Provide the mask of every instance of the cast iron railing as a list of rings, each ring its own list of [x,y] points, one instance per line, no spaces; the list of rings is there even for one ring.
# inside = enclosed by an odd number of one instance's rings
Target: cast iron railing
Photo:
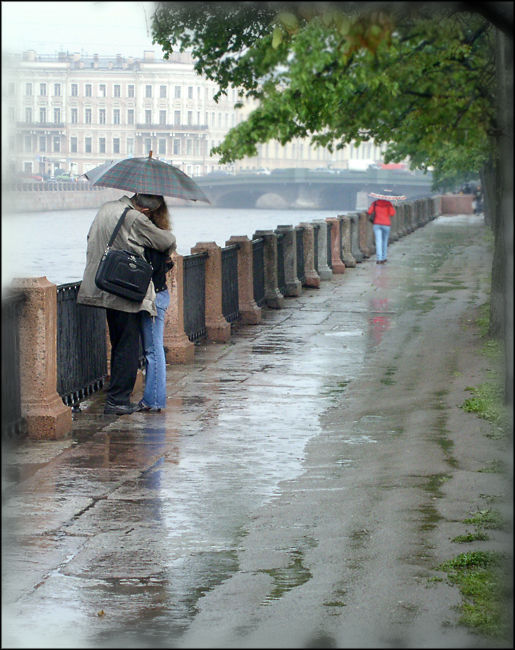
[[[298,227],[295,229],[296,237],[297,266],[297,277],[302,285],[305,280],[304,255],[304,247],[303,243],[304,227]]]
[[[284,296],[286,292],[285,266],[284,259],[284,234],[279,233],[277,236],[277,272],[278,288],[281,294]]]
[[[328,266],[332,269],[332,247],[331,242],[332,224],[331,222],[327,222],[327,262]]]
[[[318,272],[318,247],[319,235],[320,225],[316,224],[313,224],[314,232],[314,267],[317,272]]]
[[[77,409],[80,402],[103,387],[107,372],[106,312],[104,308],[97,308],[85,305],[77,304],[77,296],[81,282],[76,282],[57,286],[57,391],[66,405]]]
[[[20,436],[26,433],[26,426],[22,417],[21,406],[20,340],[20,322],[25,296],[21,293],[11,293],[2,300],[2,331],[1,340],[2,388],[1,392],[2,398],[2,438],[12,438]]]
[[[265,294],[264,256],[264,238],[258,238],[252,241],[253,257],[253,297],[258,307],[262,307],[266,303]]]
[[[183,257],[183,263],[184,272],[183,285],[184,325],[184,330],[190,341],[195,343],[206,338],[207,333],[206,329],[205,314],[205,263],[209,253],[198,253]]]
[[[221,255],[222,261],[222,313],[226,320],[231,323],[241,318],[239,307],[238,264],[238,251],[240,247],[239,243],[222,249]]]

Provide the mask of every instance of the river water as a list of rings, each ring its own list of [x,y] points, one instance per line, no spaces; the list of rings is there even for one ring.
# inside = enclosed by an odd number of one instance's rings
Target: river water
[[[48,280],[58,285],[81,280],[85,266],[87,234],[98,209],[80,209],[82,210],[37,212],[9,214],[2,216],[2,289],[8,286],[14,277],[37,277],[46,276]],[[232,209],[188,206],[170,209],[179,254],[188,255],[197,242],[214,242],[223,247],[231,236],[252,236],[256,230],[274,229],[279,225],[297,225],[302,222],[336,216],[345,212],[332,210],[282,210],[260,209]]]

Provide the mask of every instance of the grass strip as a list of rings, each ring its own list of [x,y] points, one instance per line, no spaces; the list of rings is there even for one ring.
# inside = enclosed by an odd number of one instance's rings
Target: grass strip
[[[510,613],[512,609],[509,605],[512,587],[509,577],[512,573],[508,569],[509,560],[506,554],[494,551],[474,551],[461,554],[454,558],[439,565],[437,569],[447,572],[449,582],[459,588],[465,601],[457,607],[461,613],[459,623],[503,642],[508,642],[511,638],[512,630]]]

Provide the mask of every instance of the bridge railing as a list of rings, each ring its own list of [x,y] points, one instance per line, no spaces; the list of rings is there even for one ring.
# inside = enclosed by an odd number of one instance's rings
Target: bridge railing
[[[277,234],[277,272],[278,288],[280,292],[283,296],[286,295],[287,290],[286,285],[285,262],[284,238],[284,234]]]
[[[306,278],[305,274],[304,261],[304,245],[303,240],[304,228],[300,226],[295,227],[296,239],[297,266],[297,279],[303,284]]]

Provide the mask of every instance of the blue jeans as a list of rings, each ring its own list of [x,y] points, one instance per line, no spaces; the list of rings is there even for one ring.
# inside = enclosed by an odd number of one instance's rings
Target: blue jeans
[[[141,317],[143,344],[146,360],[146,368],[145,389],[142,401],[145,406],[157,409],[166,408],[166,362],[163,344],[164,320],[165,313],[171,299],[167,289],[156,294],[156,301],[157,317],[152,317],[148,312],[142,311]]]
[[[374,224],[373,228],[375,239],[377,261],[383,261],[387,259],[387,250],[388,240],[391,226],[379,225]]]

